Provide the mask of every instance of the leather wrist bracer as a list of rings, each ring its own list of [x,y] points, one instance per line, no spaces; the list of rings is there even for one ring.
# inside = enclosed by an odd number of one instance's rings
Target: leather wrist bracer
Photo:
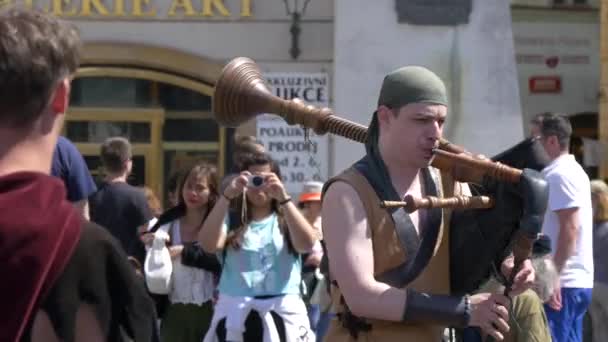
[[[403,322],[433,323],[455,327],[464,327],[468,326],[470,319],[471,308],[469,296],[460,297],[422,293],[409,289],[407,292],[407,297],[405,309],[403,315]]]

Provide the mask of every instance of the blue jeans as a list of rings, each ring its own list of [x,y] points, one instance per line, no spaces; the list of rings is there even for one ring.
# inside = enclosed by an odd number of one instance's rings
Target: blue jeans
[[[592,289],[578,288],[561,288],[562,306],[561,310],[557,311],[545,305],[545,309],[547,316],[553,342],[582,342],[582,335],[583,319],[591,300]]]
[[[482,342],[482,340],[479,328],[475,327],[467,327],[463,329],[462,334],[462,341],[465,342]]]
[[[308,316],[311,330],[316,334],[318,322],[319,322],[321,312],[320,311],[320,306],[317,304],[309,304],[307,308],[308,310]]]
[[[324,337],[328,330],[331,322],[331,320],[334,316],[334,314],[329,311],[325,312],[322,312],[316,328],[316,342],[323,342]]]

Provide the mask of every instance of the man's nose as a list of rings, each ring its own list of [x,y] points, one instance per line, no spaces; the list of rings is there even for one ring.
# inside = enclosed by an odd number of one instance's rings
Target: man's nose
[[[428,138],[431,140],[438,140],[442,135],[442,124],[437,121],[433,121],[433,123],[429,129]]]

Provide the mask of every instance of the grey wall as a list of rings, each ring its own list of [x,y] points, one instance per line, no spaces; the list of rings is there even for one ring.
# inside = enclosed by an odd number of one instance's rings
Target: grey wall
[[[334,105],[336,111],[351,120],[367,125],[374,110],[383,76],[392,69],[405,65],[415,64],[428,67],[440,76],[449,88],[450,109],[444,136],[476,153],[491,155],[520,140],[523,136],[521,113],[514,56],[509,3],[502,0],[475,0],[469,24],[454,27],[436,26],[415,26],[397,22],[394,0],[371,1],[361,0],[336,0],[335,20]],[[363,146],[340,138],[335,138],[335,172],[349,165],[363,154]],[[365,23],[361,19],[361,13],[365,13]]]

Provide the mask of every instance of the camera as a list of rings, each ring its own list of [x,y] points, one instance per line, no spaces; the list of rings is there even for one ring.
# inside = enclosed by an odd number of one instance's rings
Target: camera
[[[252,175],[248,177],[248,182],[247,186],[253,188],[259,187],[263,185],[264,183],[264,177],[257,175]]]

